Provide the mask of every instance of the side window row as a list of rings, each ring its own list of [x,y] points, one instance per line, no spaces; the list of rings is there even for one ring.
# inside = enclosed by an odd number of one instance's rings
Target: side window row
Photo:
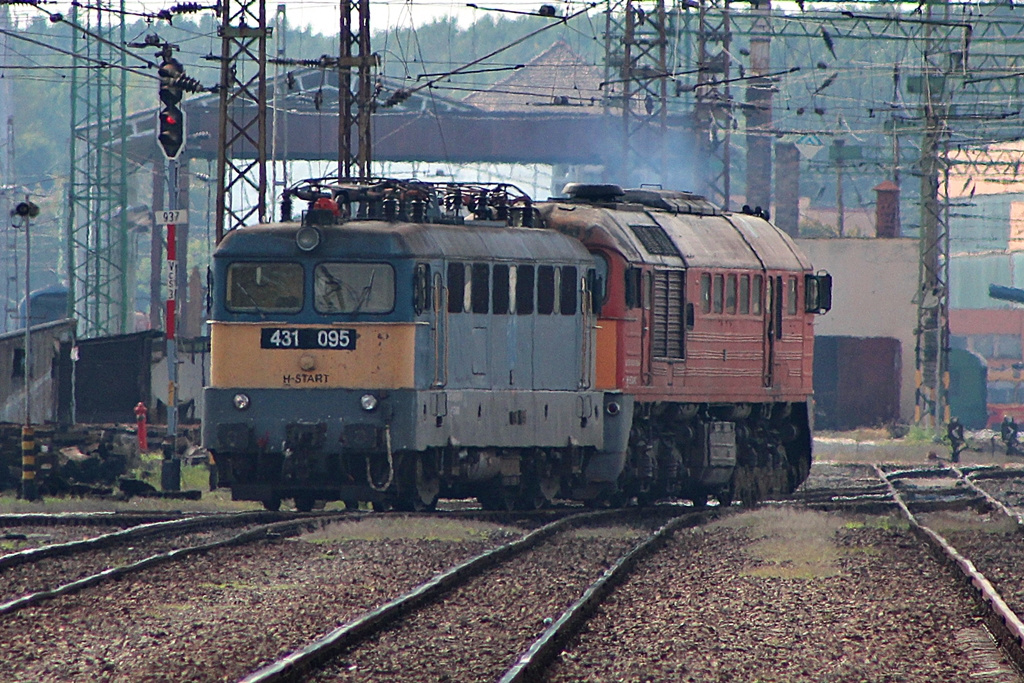
[[[700,292],[701,308],[704,313],[725,313],[746,315],[748,314],[759,315],[763,313],[764,280],[762,275],[732,275],[702,273],[700,281]],[[785,294],[787,314],[793,315],[797,314],[798,292],[798,282],[796,277],[789,277]]]
[[[555,314],[574,315],[578,309],[578,269],[574,266],[527,265],[472,263],[450,263],[447,268],[448,313],[507,314],[529,315],[535,313],[545,315]]]

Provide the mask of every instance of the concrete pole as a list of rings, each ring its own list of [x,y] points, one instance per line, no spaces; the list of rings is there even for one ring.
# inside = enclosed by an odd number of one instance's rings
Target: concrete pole
[[[773,218],[776,224],[788,234],[793,237],[799,237],[799,209],[800,151],[794,143],[777,143],[775,147],[775,194],[776,200]]]
[[[746,203],[752,207],[760,207],[766,211],[770,211],[772,171],[773,122],[772,101],[774,85],[768,78],[751,80],[746,92],[746,130],[747,152]],[[755,18],[750,43],[750,71],[752,76],[761,76],[770,72],[771,1],[766,1],[755,5],[750,11]]]

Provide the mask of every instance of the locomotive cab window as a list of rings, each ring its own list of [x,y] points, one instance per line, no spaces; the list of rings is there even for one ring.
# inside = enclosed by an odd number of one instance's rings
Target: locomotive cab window
[[[495,264],[492,270],[492,312],[495,314],[505,314],[509,313],[510,305],[510,273],[509,266],[504,264]]]
[[[560,270],[561,277],[560,282],[560,294],[559,299],[560,313],[564,315],[575,315],[577,308],[577,292],[579,287],[579,283],[577,275],[577,268],[572,266],[563,266]]]
[[[739,314],[749,314],[750,310],[750,275],[741,275],[739,281]]]
[[[789,277],[786,295],[787,299],[787,315],[796,315],[798,307],[798,281],[796,277]]]
[[[448,300],[448,313],[460,313],[464,311],[464,306],[467,294],[466,265],[461,263],[449,263],[447,270]]]
[[[236,262],[228,266],[226,280],[226,308],[231,312],[280,313],[294,313],[301,310],[304,296],[303,277],[303,267],[297,263]]]
[[[326,262],[317,265],[314,272],[314,301],[316,311],[320,313],[387,313],[394,309],[395,285],[394,271],[391,265],[381,263]]]
[[[701,307],[703,313],[709,313],[711,310],[711,275],[707,273],[701,274],[700,285],[701,289],[700,294]]]
[[[606,255],[600,252],[590,252],[594,257],[594,263],[595,267],[593,271],[594,275],[591,284],[591,289],[593,301],[593,309],[599,312],[602,306],[607,300],[608,293],[607,288],[608,279],[610,268],[610,264]]]
[[[724,276],[721,274],[716,274],[714,277],[714,283],[712,297],[713,309],[714,313],[723,313]]]
[[[632,267],[626,269],[625,273],[624,286],[625,301],[627,308],[636,308],[642,306],[641,295],[641,269]]]
[[[313,271],[313,303],[318,313],[388,313],[394,308],[394,269],[388,263],[349,263],[333,261],[325,263],[319,263]]]
[[[488,264],[478,264],[472,264],[471,277],[471,293],[470,300],[471,310],[473,313],[482,314],[488,313],[489,307],[489,299],[490,295],[489,290],[490,269]]]
[[[431,307],[432,294],[431,293],[431,276],[430,265],[425,263],[417,263],[414,273],[414,295],[413,300],[415,313],[418,315]]]
[[[751,292],[751,313],[755,315],[760,315],[762,312],[763,288],[764,288],[762,275],[758,274],[753,277]]]
[[[552,266],[538,266],[537,271],[537,314],[549,315],[554,312],[556,304],[556,269]]]
[[[516,313],[520,315],[529,315],[534,313],[535,270],[534,266],[521,265],[516,268],[515,301]]]
[[[731,314],[736,314],[737,294],[737,279],[736,275],[729,275],[726,284],[726,294],[725,299],[726,311]]]

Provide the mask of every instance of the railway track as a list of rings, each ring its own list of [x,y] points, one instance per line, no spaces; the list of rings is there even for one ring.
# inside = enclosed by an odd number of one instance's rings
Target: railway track
[[[285,513],[252,512],[192,517],[142,524],[125,529],[79,540],[30,548],[0,556],[0,618],[43,601],[73,593],[106,581],[149,569],[159,564],[220,548],[258,542],[296,533],[332,522],[343,515],[297,515]],[[236,530],[240,527],[247,527],[240,533]]]
[[[993,476],[1000,468],[965,468],[949,467],[940,469],[886,471],[876,465],[877,474],[888,486],[891,494],[916,535],[926,542],[937,556],[960,574],[985,614],[985,622],[1008,658],[1024,672],[1024,624],[1019,615],[1024,613],[1024,580],[1020,576],[1020,567],[1024,566],[1024,542],[1020,534],[1022,518],[1019,510],[1012,509],[975,483],[980,475],[1003,477],[1007,474]],[[975,509],[978,516],[985,515],[985,521],[979,523],[976,519],[952,519],[936,511]]]
[[[0,618],[0,639],[9,644],[0,656],[0,680],[618,680],[652,675],[659,680],[1017,680],[976,616],[976,606],[890,513],[895,503],[878,503],[881,480],[870,466],[812,478],[802,500],[729,515],[701,529],[663,528],[659,537],[650,532],[680,509],[571,514],[577,511],[506,517],[468,512],[446,515],[347,515],[312,535],[275,534],[268,542],[210,549],[126,575],[57,601],[45,601]],[[993,470],[944,468],[887,472],[918,517],[976,564],[1012,609],[1013,588],[1024,560],[1013,554],[1020,544],[1014,522],[967,480],[1005,504],[1019,486]],[[824,560],[804,558],[808,538],[817,538]],[[784,547],[784,556],[764,558],[765,548]],[[651,517],[639,525],[629,517],[638,513]],[[550,514],[570,514],[549,525]]]
[[[623,523],[635,523],[635,511],[612,511],[569,516],[540,528],[520,539],[477,556],[437,576],[396,599],[348,623],[307,646],[260,669],[243,679],[247,683],[307,680],[445,680],[446,672],[457,671],[476,680],[527,681],[542,671],[618,581],[622,580],[643,556],[653,551],[680,527],[703,523],[711,513],[693,513],[677,516],[650,533],[624,532]]]

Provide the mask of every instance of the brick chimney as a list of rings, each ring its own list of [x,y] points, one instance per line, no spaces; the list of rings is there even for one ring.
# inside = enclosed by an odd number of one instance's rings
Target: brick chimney
[[[887,180],[872,189],[877,193],[876,202],[876,237],[881,238],[895,238],[901,236],[901,231],[899,209],[899,203],[900,187],[891,181]]]

